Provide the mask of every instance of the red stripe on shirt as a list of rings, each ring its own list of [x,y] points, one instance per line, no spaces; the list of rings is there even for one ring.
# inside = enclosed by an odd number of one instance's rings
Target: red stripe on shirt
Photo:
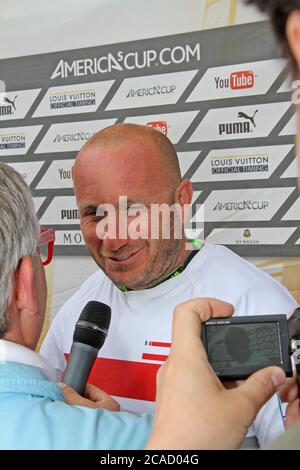
[[[92,369],[88,382],[93,384],[102,389],[110,395],[134,399],[149,401],[155,401],[156,391],[156,375],[159,368],[160,364],[145,363],[139,362],[111,359],[103,358],[97,358]],[[66,360],[68,360],[69,354],[65,354]]]
[[[142,359],[147,360],[151,360],[160,361],[162,362],[166,360],[168,356],[166,355],[153,354],[147,353],[143,353],[142,355]]]
[[[162,347],[170,348],[171,347],[171,343],[162,342],[154,341],[150,341],[149,344],[149,346]]]

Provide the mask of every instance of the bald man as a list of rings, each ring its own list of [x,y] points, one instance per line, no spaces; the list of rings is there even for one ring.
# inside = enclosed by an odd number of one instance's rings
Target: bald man
[[[296,303],[287,291],[269,276],[248,263],[224,247],[203,243],[198,240],[187,240],[184,235],[185,209],[192,201],[192,186],[190,181],[181,178],[176,151],[166,136],[151,128],[133,124],[119,124],[100,131],[89,140],[78,154],[74,169],[74,184],[83,235],[89,251],[99,268],[72,298],[67,301],[55,318],[42,348],[42,353],[59,374],[64,370],[72,342],[74,327],[84,305],[90,300],[101,300],[112,307],[112,320],[108,337],[90,377],[91,382],[117,398],[124,410],[140,413],[154,410],[157,370],[168,355],[171,341],[172,312],[176,305],[197,297],[213,297],[233,304],[236,315],[275,314],[287,313],[295,309]],[[285,430],[279,403],[276,396],[260,411],[247,437],[257,438],[260,445],[264,445]],[[157,207],[174,208],[168,215],[168,220],[155,217]]]

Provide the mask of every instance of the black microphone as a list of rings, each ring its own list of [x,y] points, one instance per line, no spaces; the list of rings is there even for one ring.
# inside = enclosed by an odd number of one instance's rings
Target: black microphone
[[[88,378],[99,351],[105,341],[110,323],[111,317],[111,308],[107,305],[103,303],[95,301],[90,301],[85,306],[76,324],[73,337],[73,342],[70,353],[69,360],[64,375],[63,382],[73,388],[81,395],[83,395]]]

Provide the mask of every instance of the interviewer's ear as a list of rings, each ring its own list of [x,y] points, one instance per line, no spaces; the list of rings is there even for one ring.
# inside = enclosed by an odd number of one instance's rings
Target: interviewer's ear
[[[292,52],[298,67],[298,70],[300,70],[300,10],[294,10],[289,16],[287,20],[286,29],[286,34],[290,48]]]
[[[36,314],[38,312],[38,308],[36,299],[34,270],[33,259],[29,256],[23,257],[17,270],[15,276],[15,281],[14,294],[18,309],[23,310],[32,315]]]

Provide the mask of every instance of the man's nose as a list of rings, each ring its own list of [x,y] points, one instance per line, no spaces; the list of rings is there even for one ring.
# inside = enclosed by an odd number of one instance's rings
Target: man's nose
[[[104,252],[115,252],[117,251],[128,243],[128,238],[119,238],[118,236],[114,238],[109,238],[108,236],[102,241],[104,254],[106,253]]]
[[[119,218],[116,222],[116,228],[115,233],[111,237],[108,233],[107,235],[103,241],[103,245],[104,249],[105,249],[115,252],[127,244],[129,240],[128,231],[128,222],[126,218],[119,217]]]

